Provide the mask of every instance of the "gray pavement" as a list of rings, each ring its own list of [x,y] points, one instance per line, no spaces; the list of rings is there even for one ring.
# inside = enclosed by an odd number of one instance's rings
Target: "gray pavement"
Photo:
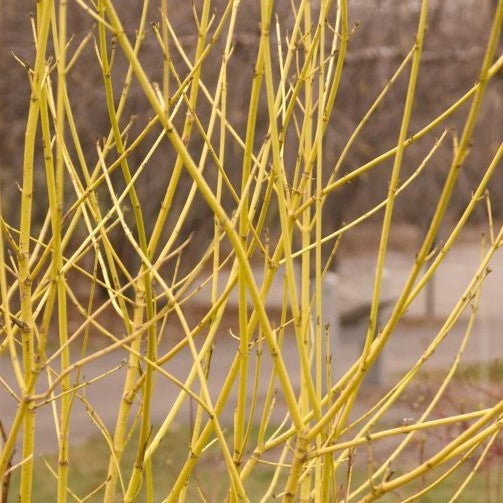
[[[437,332],[440,325],[457,301],[477,268],[480,258],[479,245],[467,243],[457,246],[441,266],[435,276],[435,316],[432,321],[425,316],[425,297],[420,295],[412,305],[407,314],[390,338],[380,365],[382,390],[388,388],[417,360]],[[503,255],[500,249],[491,264],[491,271],[482,290],[478,319],[463,361],[469,362],[488,361],[503,357],[503,316],[502,301],[503,279]],[[339,311],[343,311],[348,305],[370,297],[375,256],[361,254],[341,260],[338,280],[341,286]],[[108,428],[113,428],[122,391],[122,385],[126,368],[122,367],[114,373],[85,388],[84,395]],[[333,372],[335,377],[340,376],[358,356],[367,324],[364,320],[342,327],[340,333],[333,336],[334,344]],[[231,338],[224,323],[216,344],[210,380],[210,390],[213,400],[217,397],[237,349],[237,341]],[[385,296],[391,298],[397,297],[414,259],[402,253],[390,252],[387,267],[390,272],[384,282]],[[468,313],[465,313],[427,364],[428,368],[444,368],[452,362],[467,324]],[[54,450],[57,443],[52,408],[47,405],[40,408],[37,414],[37,451],[41,453]],[[158,425],[169,411],[178,391],[177,386],[158,375],[152,407],[152,420]],[[99,433],[83,403],[76,399],[70,427],[72,442],[80,442]],[[127,358],[125,351],[118,351],[95,360],[83,370],[86,380],[100,375]],[[191,356],[187,349],[165,364],[165,369],[180,379],[184,379],[189,371]],[[0,385],[0,417],[7,431],[15,414],[16,401]],[[299,367],[294,335],[290,333],[285,339],[283,356],[289,369]],[[265,347],[259,387],[259,407],[263,397],[273,365]],[[0,360],[0,375],[9,383],[14,382],[9,361],[4,355]],[[188,423],[195,405],[187,400],[177,419],[177,424]],[[224,415],[224,421],[231,422],[236,393],[234,389]],[[292,371],[293,386],[298,387],[298,372]],[[279,398],[275,420],[282,416],[281,402]],[[47,383],[43,378],[39,387],[39,392]],[[253,373],[254,357],[252,352],[251,368]]]

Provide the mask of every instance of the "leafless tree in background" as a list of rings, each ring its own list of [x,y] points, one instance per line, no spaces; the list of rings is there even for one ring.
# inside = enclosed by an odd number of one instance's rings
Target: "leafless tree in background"
[[[328,177],[347,139],[381,89],[413,45],[418,2],[392,0],[350,1],[350,11],[353,28],[339,100],[326,136],[327,149],[324,163]],[[476,79],[492,2],[465,0],[459,2],[433,2],[427,39],[411,129],[416,130],[442,111],[442,105],[460,96]],[[16,207],[19,200],[19,190],[12,172],[20,171],[23,146],[24,124],[29,96],[28,74],[33,52],[33,42],[20,35],[26,32],[33,3],[26,1],[4,0],[2,7],[0,42],[0,164],[4,199]],[[104,97],[95,90],[101,78],[94,43],[96,29],[91,18],[74,2],[69,18],[73,49],[89,36],[79,63],[70,74],[73,105],[82,140],[91,158],[96,150],[96,143],[109,129]],[[239,134],[244,135],[247,122],[241,104],[247,100],[259,34],[259,11],[254,2],[244,2],[240,10],[239,26],[229,69],[229,120]],[[404,74],[392,88],[384,103],[363,130],[340,174],[351,170],[395,145],[400,121],[407,78]],[[388,177],[389,163],[331,195],[325,210],[326,231],[336,229],[345,220],[360,214],[384,197]],[[490,102],[476,134],[477,151],[473,152],[459,181],[459,198],[453,197],[451,211],[454,216],[460,209],[458,204],[471,192],[480,165],[490,157],[502,127],[501,80],[491,90]],[[430,201],[434,200],[447,166],[440,156],[407,197],[409,204],[397,203],[396,218],[418,226],[424,225]],[[146,215],[155,215],[170,175],[174,157],[167,146],[151,159],[158,167],[159,179],[142,179],[137,188]],[[192,2],[181,2],[170,14],[170,21],[185,50],[190,54],[196,45]],[[145,98],[134,82],[123,120],[123,126],[131,120],[131,137],[147,119]],[[160,82],[162,66],[156,38],[151,30],[147,30],[140,56],[152,79]],[[211,226],[203,225],[210,217],[204,201],[199,197],[186,228],[186,233],[195,232],[199,241],[208,237]],[[217,43],[212,55],[203,66],[202,81],[210,88],[214,88],[221,49]],[[121,13],[127,29],[134,33],[141,5],[131,0]],[[232,182],[239,187],[242,152],[233,146],[226,154],[227,162],[234,166]],[[503,214],[503,181],[496,178],[489,190],[494,194],[492,205],[496,216]],[[421,147],[410,147],[406,152],[404,175],[417,167],[423,155]],[[173,48],[171,56],[181,79],[189,72],[179,53]],[[188,144],[196,159],[203,142],[195,127]],[[290,1],[278,1],[276,7],[277,20],[291,15]],[[112,69],[117,76],[124,76],[127,68],[118,50]],[[263,106],[264,111],[259,110],[259,135],[265,135],[266,110]],[[158,3],[152,2],[149,19],[154,23],[159,21]],[[203,97],[198,104],[198,117],[204,117],[209,105]],[[452,117],[447,124],[454,132],[464,109]],[[130,160],[132,167],[142,161],[142,150],[138,149]],[[176,204],[182,204],[187,194],[179,191]],[[45,197],[46,190],[40,190],[34,199]],[[188,192],[192,180],[187,176],[186,187]],[[444,148],[444,159],[449,155],[447,144]],[[101,202],[106,207],[107,201],[105,193]],[[212,165],[206,173],[217,172]],[[215,10],[221,2],[215,0]]]

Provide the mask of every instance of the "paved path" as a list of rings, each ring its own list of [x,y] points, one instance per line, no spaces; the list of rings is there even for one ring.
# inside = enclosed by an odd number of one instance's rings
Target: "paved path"
[[[503,307],[502,303],[503,281],[503,254],[499,251],[491,264],[492,271],[482,291],[479,316],[464,360],[473,362],[503,357]],[[419,297],[410,308],[405,319],[392,335],[381,364],[384,384],[389,386],[414,363],[437,332],[439,321],[424,321],[424,298]],[[437,320],[445,318],[468,283],[478,264],[480,253],[477,245],[465,244],[457,247],[446,259],[436,274],[435,308]],[[113,426],[121,393],[125,367],[85,389],[85,395],[108,427]],[[374,257],[360,255],[343,260],[340,269],[340,280],[345,289],[360,298],[368,298],[371,290]],[[335,342],[334,375],[339,376],[358,356],[366,326],[365,322],[342,329]],[[218,339],[214,354],[214,363],[210,380],[213,399],[217,396],[237,348],[237,342],[225,334]],[[439,368],[450,365],[466,326],[467,316],[465,314],[427,364],[431,367]],[[385,282],[386,295],[397,296],[414,259],[398,253],[389,253],[388,268],[394,272]],[[152,407],[153,422],[160,423],[169,411],[177,392],[176,387],[161,376],[156,383],[156,389]],[[37,415],[37,439],[39,452],[54,450],[56,443],[55,430],[51,408],[45,405]],[[71,430],[72,442],[84,440],[99,433],[81,402],[76,401],[72,417]],[[118,351],[95,361],[84,370],[86,380],[98,375],[118,364],[127,357],[126,352]],[[8,429],[16,410],[15,402],[4,389],[0,386],[0,418]],[[186,350],[165,365],[167,370],[182,380],[186,376],[191,356]],[[294,337],[286,337],[284,348],[284,358],[290,370],[298,365]],[[272,368],[271,358],[266,355],[263,360],[260,384],[260,395],[264,394],[268,376]],[[0,373],[7,382],[13,382],[8,360],[2,356],[0,360]],[[178,419],[179,423],[190,420],[191,404],[187,402]],[[228,407],[223,417],[230,422],[232,418],[232,408]],[[296,373],[292,372],[293,384],[297,386]]]

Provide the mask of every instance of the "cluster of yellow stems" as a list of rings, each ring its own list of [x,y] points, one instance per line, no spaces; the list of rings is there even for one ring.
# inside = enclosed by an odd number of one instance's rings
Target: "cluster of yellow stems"
[[[229,0],[214,12],[211,0],[194,3],[198,42],[192,54],[186,53],[169,15],[176,2],[158,1],[159,23],[152,26],[163,67],[161,84],[151,82],[139,56],[152,1],[144,0],[134,40],[127,35],[121,20],[120,1],[38,0],[33,25],[36,61],[27,69],[31,93],[25,136],[19,228],[2,219],[0,237],[1,355],[6,354],[15,375],[15,385],[8,387],[18,406],[1,446],[0,480],[20,470],[19,496],[22,503],[31,501],[36,440],[35,417],[42,406],[53,408],[58,439],[57,502],[102,498],[104,502],[135,501],[142,486],[149,502],[154,501],[155,479],[151,463],[187,399],[197,404],[187,455],[163,502],[186,501],[194,469],[208,447],[219,449],[226,466],[228,501],[267,501],[274,495],[285,501],[373,501],[394,490],[406,487],[425,474],[447,468],[429,485],[404,500],[409,502],[429,491],[471,456],[479,455],[475,471],[502,427],[503,399],[485,409],[441,419],[429,418],[455,372],[471,328],[434,398],[414,424],[376,432],[379,419],[390,410],[462,314],[475,300],[503,234],[491,228],[491,243],[465,292],[417,363],[359,419],[349,421],[362,382],[408,307],[429,281],[483,196],[503,154],[501,143],[445,242],[432,254],[436,236],[469,149],[486,91],[503,62],[496,54],[503,17],[503,0],[498,1],[476,84],[422,129],[411,135],[410,124],[428,20],[428,0],[421,3],[416,36],[409,51],[348,140],[334,167],[323,165],[325,137],[337,98],[351,36],[347,0],[295,0],[290,20],[274,19],[274,0],[260,0],[260,28],[243,137],[233,126],[227,115],[228,71],[241,1]],[[406,181],[400,179],[404,150],[441,126],[465,104],[468,108],[462,133],[454,138],[451,164],[427,231],[407,279],[384,326],[377,330],[382,278],[396,199],[420,176],[449,132],[442,130],[424,160]],[[331,377],[331,338],[322,324],[322,283],[338,244],[338,238],[379,211],[383,213],[368,329],[360,356],[339,380]],[[72,407],[91,383],[81,379],[82,369],[109,353],[125,349],[129,354],[115,425],[110,431],[94,416],[95,425],[109,446],[108,472],[103,482],[85,497],[73,494],[67,480],[71,469]],[[81,144],[68,79],[84,49],[94,41],[110,125],[109,135],[97,146],[97,161],[93,167]],[[408,78],[396,146],[354,170],[346,170],[345,155],[399,76]],[[381,203],[329,235],[323,233],[322,217],[325,201],[345,185],[389,160],[393,163],[386,196]],[[167,260],[181,260],[185,244],[177,240],[197,197],[203,197],[214,216],[214,235],[194,268],[183,277],[167,278],[159,272]],[[238,294],[238,349],[216,399],[211,396],[210,354],[232,290]],[[469,425],[462,433],[412,469],[394,476],[390,467],[417,433],[462,421]],[[392,453],[362,484],[351,484],[352,455],[359,446],[402,436]],[[155,224],[146,223],[137,191],[143,172],[166,168],[171,173]],[[153,117],[136,137],[130,140],[123,116],[132,84],[141,87]],[[151,411],[154,381],[168,378],[179,390],[162,423],[152,425]],[[184,307],[210,266],[211,308],[198,320],[188,319]],[[73,9],[83,9],[96,23],[95,32],[72,50],[66,20]],[[44,168],[49,206],[41,230],[33,233],[34,172]],[[275,328],[265,307],[269,289],[279,269],[285,278],[282,324]],[[128,271],[109,234],[113,228],[120,228],[140,260],[138,272]],[[184,334],[166,353],[158,342],[168,316],[176,317]],[[264,462],[275,468],[263,495],[249,494],[247,483]],[[283,335],[291,320],[298,353],[299,367],[287,366],[282,349]],[[234,187],[225,155],[232,143],[242,152],[241,187]],[[257,397],[261,350],[269,353],[274,365],[265,396]],[[184,381],[169,373],[169,361],[186,347],[191,352]],[[112,82],[113,51],[120,51],[129,64],[123,82]],[[237,390],[231,439],[221,419],[234,386]],[[166,143],[174,153],[174,164],[159,168],[148,161]],[[193,182],[182,207],[172,205],[184,170]],[[121,461],[132,431],[137,448],[135,464],[127,474]],[[89,286],[87,307],[66,276],[77,272]],[[152,131],[158,133],[139,166],[131,166],[129,155],[150,141]],[[202,69],[218,60],[218,79],[213,88],[205,85]],[[264,237],[267,218],[273,212],[278,215],[276,244]],[[256,137],[259,104],[267,109],[267,136]],[[121,327],[112,331],[101,323],[100,314],[113,309]],[[290,138],[295,136],[296,164],[286,169],[284,152]],[[89,351],[86,341],[91,330],[108,342],[104,348]],[[251,257],[263,256],[264,281],[257,285]],[[272,408],[284,406],[285,420],[270,433]],[[113,171],[121,170],[126,188],[120,192],[111,180]],[[225,265],[231,271],[224,290],[217,278]],[[182,76],[171,60],[175,51],[187,69]],[[69,322],[76,309],[85,320],[74,330]],[[198,152],[188,147],[192,134],[203,139]],[[58,330],[57,350],[49,350],[49,333]],[[97,285],[107,291],[104,303],[94,300]],[[113,205],[104,210],[99,192],[106,191]],[[197,112],[200,100],[210,105],[207,118]],[[130,431],[133,403],[139,402],[139,414]],[[90,271],[82,260],[91,253],[95,261]],[[165,229],[175,213],[175,225],[166,238]],[[124,203],[131,205],[133,218],[124,216]],[[218,171],[207,177],[209,158]],[[334,246],[327,262],[321,249]],[[299,374],[300,390],[291,383],[293,375]],[[75,245],[76,235],[84,228],[85,236]],[[232,198],[232,214],[222,203]],[[39,160],[37,145],[43,145],[43,159]],[[468,476],[451,501],[463,491]],[[113,367],[95,381],[119,369]],[[7,247],[15,260],[8,263]],[[300,283],[294,269],[300,266]],[[217,43],[225,49],[215,54]]]

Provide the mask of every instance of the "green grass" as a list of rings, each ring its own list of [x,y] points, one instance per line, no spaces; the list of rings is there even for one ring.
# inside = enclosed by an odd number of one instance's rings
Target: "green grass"
[[[69,478],[69,488],[77,497],[82,499],[100,485],[106,479],[109,448],[103,439],[97,437],[71,450]],[[204,501],[200,495],[200,491],[208,502],[224,501],[228,488],[228,477],[223,458],[220,454],[218,445],[214,444],[205,452],[191,478],[186,501]],[[153,467],[155,491],[154,501],[158,502],[164,499],[175,479],[179,469],[187,456],[189,436],[188,429],[180,428],[180,430],[169,434],[163,439],[157,454],[153,459]],[[57,473],[57,455],[50,455],[43,458],[36,458],[33,485],[33,503],[51,503],[56,501],[57,480],[46,465],[48,464]],[[248,493],[259,498],[266,491],[274,471],[274,467],[267,465],[260,465],[251,478],[245,485]],[[121,465],[121,469],[126,487],[133,465],[137,446],[131,445],[126,449]],[[19,469],[12,474],[8,503],[18,502]],[[100,502],[104,498],[102,489],[84,501],[88,503]],[[146,501],[145,484],[136,500],[140,503]],[[122,501],[119,483],[116,501]],[[281,477],[278,492],[283,487],[285,479]],[[69,501],[79,501],[70,496]]]
[[[82,499],[101,484],[105,479],[107,471],[108,447],[101,438],[95,438],[71,450],[69,486],[73,493]],[[214,445],[207,450],[194,473],[189,486],[186,501],[191,502],[195,501],[224,502],[228,489],[228,478],[223,460],[219,453],[218,445]],[[158,455],[154,457],[153,468],[155,487],[154,502],[160,502],[165,498],[186,455],[189,429],[181,428],[166,437],[159,448]],[[456,502],[460,503],[501,501],[501,469],[493,464],[488,474],[487,469],[475,475],[463,494]],[[38,458],[35,463],[33,498],[33,503],[51,503],[56,501],[57,482],[46,465],[49,464],[53,470],[57,471],[57,456],[51,455],[44,458]],[[467,464],[448,478],[431,492],[417,500],[422,503],[438,503],[447,502],[468,474],[472,465]],[[244,485],[252,503],[259,500],[267,489],[273,474],[273,467],[269,465],[259,465],[252,478]],[[380,499],[384,503],[398,503],[428,483],[430,479],[407,486],[407,490],[389,494]],[[135,446],[131,445],[126,451],[121,466],[126,486],[134,460]],[[19,480],[17,470],[12,477],[8,503],[18,502],[17,488]],[[364,481],[367,475],[363,467],[357,467],[353,474],[353,488]],[[93,503],[102,501],[104,491],[100,490],[84,501]],[[136,501],[140,503],[146,501],[144,485]],[[284,476],[278,485],[278,491],[282,490],[285,480]],[[123,500],[118,491],[117,502]],[[79,501],[70,497],[68,501]],[[346,474],[341,471],[341,478]]]

